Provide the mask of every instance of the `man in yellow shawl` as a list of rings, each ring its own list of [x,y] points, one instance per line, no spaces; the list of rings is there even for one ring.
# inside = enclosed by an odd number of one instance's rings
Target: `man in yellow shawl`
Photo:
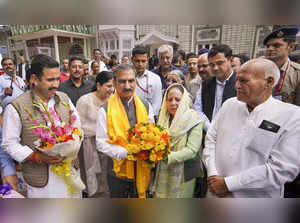
[[[154,117],[153,110],[150,104],[141,100],[135,93],[136,83],[136,72],[133,66],[126,64],[121,64],[113,70],[114,78],[114,84],[116,91],[114,95],[110,98],[108,102],[101,107],[98,114],[96,134],[96,140],[97,150],[107,155],[111,158],[108,165],[108,181],[110,192],[112,198],[120,198],[135,197],[146,198],[146,192],[150,179],[150,169],[145,167],[138,161],[135,162],[127,160],[127,133],[128,129],[138,123],[145,122],[154,122]]]

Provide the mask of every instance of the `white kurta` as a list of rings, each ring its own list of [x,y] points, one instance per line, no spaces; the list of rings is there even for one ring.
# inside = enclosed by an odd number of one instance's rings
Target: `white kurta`
[[[34,151],[27,146],[20,144],[21,138],[20,139],[21,134],[22,124],[18,113],[10,103],[6,108],[4,113],[3,120],[3,140],[2,144],[3,150],[9,154],[12,158],[19,162],[22,162]],[[66,184],[64,182],[63,178],[59,178],[58,176],[49,169],[49,177],[48,184],[42,188],[38,188],[27,185],[28,197],[31,198],[68,198],[68,192]],[[77,118],[74,124],[75,126],[79,127],[81,126],[79,116],[74,106],[70,100],[70,106]],[[51,98],[48,103],[48,109],[52,107],[53,108],[55,103],[54,98]],[[77,194],[72,195],[72,197],[82,197],[80,192]],[[51,168],[50,164],[48,168]]]
[[[267,101],[259,105],[250,114],[245,103],[239,101],[235,98],[230,99],[225,102],[214,120],[207,134],[203,155],[203,159],[208,171],[208,177],[213,175],[224,176],[227,187],[234,197],[281,197],[283,194],[284,182],[291,181],[298,175],[300,168],[300,112],[299,107],[276,100],[270,97]],[[280,126],[280,130],[276,133],[259,128],[264,119]]]

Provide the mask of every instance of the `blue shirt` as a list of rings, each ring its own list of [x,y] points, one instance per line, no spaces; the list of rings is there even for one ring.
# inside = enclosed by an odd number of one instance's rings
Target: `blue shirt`
[[[13,161],[11,157],[6,153],[3,150],[1,146],[2,142],[2,127],[0,127],[0,166],[2,178],[4,176],[12,175],[16,174],[15,166]]]
[[[161,80],[162,85],[162,89],[167,89],[167,77],[168,76],[164,77],[161,72],[160,67],[156,69],[151,70],[153,71],[151,72],[158,74]],[[180,69],[172,65],[171,66],[171,71],[174,70],[180,70]]]

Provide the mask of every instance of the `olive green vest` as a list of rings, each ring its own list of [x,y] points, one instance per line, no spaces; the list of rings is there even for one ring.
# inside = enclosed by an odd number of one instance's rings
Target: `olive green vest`
[[[34,122],[26,120],[29,116],[25,110],[27,108],[31,111],[38,123],[46,125],[46,121],[43,116],[39,109],[33,106],[33,103],[39,104],[39,101],[32,91],[27,91],[11,102],[14,107],[18,113],[22,124],[21,136],[21,145],[30,147],[32,150],[36,151],[34,144],[34,140],[35,141],[39,139],[38,135],[33,134],[32,130],[29,130],[30,127],[34,126]],[[47,185],[49,176],[48,169],[48,165],[46,164],[39,165],[33,162],[29,161],[25,161],[22,163],[23,175],[24,179],[29,186],[38,187],[43,187]],[[67,108],[59,102],[69,103],[69,97],[64,93],[60,92],[56,92],[56,95],[54,96],[55,104],[54,108],[57,113],[63,122],[68,124],[70,116],[68,108]]]

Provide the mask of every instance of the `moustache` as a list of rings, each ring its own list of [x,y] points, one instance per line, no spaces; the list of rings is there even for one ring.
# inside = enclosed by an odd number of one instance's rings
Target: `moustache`
[[[57,90],[59,88],[53,87],[48,89],[49,91],[52,90]]]
[[[133,90],[134,89],[128,88],[129,89],[126,88],[121,90],[123,91],[121,92],[132,92]]]
[[[208,72],[206,71],[199,71],[199,74],[208,74]]]

